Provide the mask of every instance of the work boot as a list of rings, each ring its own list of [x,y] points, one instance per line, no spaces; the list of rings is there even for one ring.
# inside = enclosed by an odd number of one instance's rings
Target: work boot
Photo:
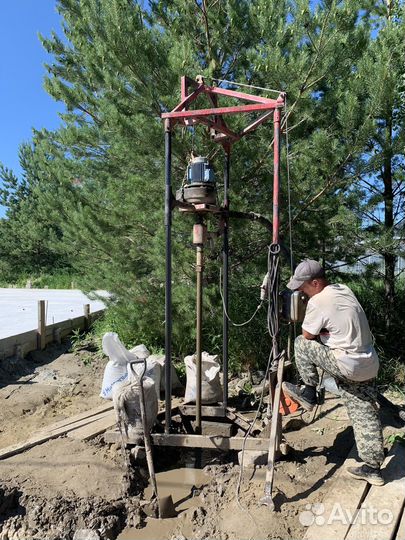
[[[283,391],[292,398],[299,403],[302,407],[308,411],[311,411],[317,403],[316,396],[316,391],[315,387],[307,386],[307,385],[302,389],[299,385],[294,385],[288,382],[283,382],[282,387]]]
[[[367,481],[370,484],[380,486],[384,485],[385,482],[383,478],[381,473],[380,468],[374,468],[366,464],[364,464],[358,467],[348,467],[347,471],[349,475],[356,479],[363,480]]]

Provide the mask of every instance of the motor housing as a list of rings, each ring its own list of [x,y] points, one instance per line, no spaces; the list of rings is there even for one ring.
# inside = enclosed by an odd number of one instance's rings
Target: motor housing
[[[183,187],[176,192],[176,199],[183,202],[198,204],[208,204],[215,205],[217,201],[216,197],[217,193],[214,172],[207,157],[199,156],[192,159],[188,165],[186,174],[187,182]]]

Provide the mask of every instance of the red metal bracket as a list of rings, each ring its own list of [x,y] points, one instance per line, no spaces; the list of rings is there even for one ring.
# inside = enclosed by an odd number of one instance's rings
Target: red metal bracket
[[[237,141],[254,130],[273,116],[273,112],[284,107],[285,103],[285,93],[280,93],[277,99],[272,99],[223,88],[206,85],[202,77],[198,77],[196,81],[184,76],[181,79],[181,102],[170,112],[161,114],[162,118],[173,123],[180,123],[185,125],[204,124],[210,128],[213,140],[227,146]],[[236,114],[258,112],[259,110],[265,113],[251,122],[237,134],[227,126],[223,116]],[[189,106],[196,101],[200,94],[205,94],[212,103],[212,108],[190,110]],[[218,96],[231,97],[246,102],[239,105],[220,107],[218,101]]]

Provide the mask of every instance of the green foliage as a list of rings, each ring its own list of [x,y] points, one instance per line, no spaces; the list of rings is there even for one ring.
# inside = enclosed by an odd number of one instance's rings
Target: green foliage
[[[222,78],[287,91],[288,103],[288,131],[290,146],[292,222],[296,258],[317,257],[332,265],[339,260],[354,261],[372,246],[386,257],[402,246],[403,114],[399,98],[403,93],[403,78],[398,73],[403,55],[403,4],[393,2],[393,13],[383,12],[379,2],[354,0],[329,2],[249,0],[151,0],[148,4],[118,0],[59,0],[58,9],[64,21],[64,39],[54,34],[40,39],[51,57],[44,86],[51,96],[65,105],[61,128],[55,131],[35,131],[32,142],[20,149],[24,175],[21,180],[5,169],[0,171],[4,184],[1,196],[8,209],[7,219],[0,221],[0,248],[4,256],[0,265],[1,281],[50,273],[73,275],[84,290],[105,289],[113,294],[112,306],[95,328],[96,335],[116,330],[127,347],[143,342],[154,350],[164,347],[164,150],[161,114],[178,104],[180,75]],[[258,212],[270,217],[272,190],[272,127],[270,122],[236,144],[232,152],[231,209]],[[230,318],[238,322],[249,319],[258,303],[259,286],[266,269],[269,232],[256,223],[231,222]],[[194,249],[191,244],[192,218],[173,213],[173,351],[178,358],[194,351],[195,333]],[[221,263],[221,238],[217,238],[207,250],[204,278],[204,347],[213,353],[221,353],[222,309],[219,291],[219,267]],[[232,369],[266,365],[270,344],[263,310],[251,325],[231,329],[230,358]],[[180,187],[191,152],[210,156],[221,186],[223,154],[211,141],[207,130],[176,127],[173,142],[173,187]],[[365,216],[377,214],[387,201],[381,193],[375,197],[373,182],[390,160],[393,186],[399,186],[394,204],[399,204],[395,225],[384,219],[378,228],[365,227]],[[286,148],[282,149],[281,223],[283,236],[288,239]],[[399,340],[392,311],[397,298],[394,286],[390,311],[385,310],[385,323]],[[372,322],[382,346],[389,346],[378,320]],[[230,127],[237,129],[246,124],[246,118],[230,118]],[[215,233],[220,228],[217,218],[209,218],[209,229]],[[390,117],[393,121],[390,139],[385,128]],[[384,275],[385,291],[395,277]],[[199,105],[210,106],[202,96]],[[288,275],[286,263],[282,279]]]
[[[387,437],[387,443],[391,444],[392,445],[396,443],[403,445],[405,445],[405,436],[402,434],[396,433],[398,434],[393,434]]]
[[[101,341],[101,337],[93,329],[89,332],[83,332],[78,329],[73,331],[70,337],[70,347],[69,352],[73,353],[85,366],[87,366],[102,359],[104,355],[102,350]]]
[[[403,353],[405,346],[405,336],[403,330],[403,322],[405,319],[405,306],[403,301],[397,303],[395,316],[388,329],[386,323],[384,306],[385,296],[385,289],[382,280],[373,279],[367,275],[361,276],[357,276],[355,280],[346,282],[352,289],[358,298],[368,316],[369,322],[376,344],[381,363],[380,381],[383,382],[389,381],[401,385],[405,385],[405,366],[403,362]],[[404,298],[405,292],[405,283],[399,280],[397,288],[399,297]]]

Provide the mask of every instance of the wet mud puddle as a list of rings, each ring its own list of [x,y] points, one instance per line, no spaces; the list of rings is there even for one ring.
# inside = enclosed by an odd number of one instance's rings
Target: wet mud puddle
[[[173,501],[174,507],[178,515],[178,517],[162,519],[146,518],[146,526],[141,529],[131,528],[127,528],[119,535],[117,540],[166,540],[175,529],[182,525],[183,518],[197,507],[203,506],[203,502],[199,494],[200,489],[209,482],[209,476],[199,469],[189,468],[180,468],[167,471],[160,472],[156,474],[158,494],[160,499],[171,496]],[[152,490],[150,486],[145,489],[144,499],[149,501],[152,495]]]

